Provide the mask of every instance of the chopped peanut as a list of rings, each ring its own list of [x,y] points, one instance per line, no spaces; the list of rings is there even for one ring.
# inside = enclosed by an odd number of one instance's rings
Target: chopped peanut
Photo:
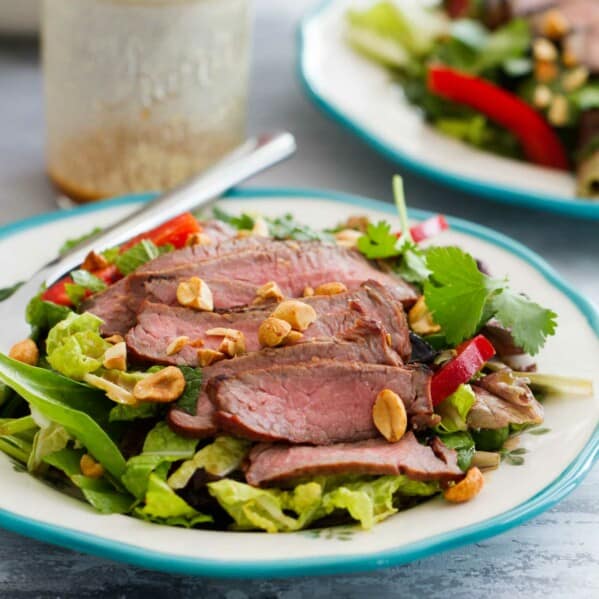
[[[115,334],[105,338],[105,341],[111,344],[115,345],[124,341],[124,339],[121,335],[117,334]]]
[[[208,245],[212,244],[212,239],[207,234],[200,232],[196,232],[189,235],[185,242],[185,246]]]
[[[569,122],[570,110],[568,99],[562,95],[556,95],[552,101],[548,113],[548,121],[555,126],[565,126]]]
[[[205,333],[208,336],[218,336],[236,338],[243,335],[243,333],[237,329],[221,327],[217,327],[210,329],[206,330]]]
[[[337,245],[350,249],[355,248],[357,244],[358,239],[363,236],[362,232],[351,229],[345,229],[340,231],[335,234],[335,238]]]
[[[107,397],[116,403],[134,406],[138,404],[137,400],[129,390],[106,379],[106,378],[88,373],[84,375],[83,380],[90,385],[104,391]]]
[[[214,350],[206,348],[202,348],[197,351],[198,362],[201,367],[206,367],[212,364],[225,358],[225,354],[219,351]]]
[[[294,330],[303,331],[307,329],[317,318],[317,314],[312,306],[304,302],[297,300],[288,300],[281,302],[271,315],[275,318],[281,319],[289,323]]]
[[[552,42],[545,38],[537,38],[533,43],[533,54],[535,59],[539,61],[546,62],[553,62],[557,60],[558,54],[556,46]]]
[[[386,333],[385,336],[385,340],[387,345],[390,347],[392,346],[392,337],[390,333]]]
[[[190,277],[192,278],[180,282],[177,288],[176,297],[180,305],[193,308],[198,310],[211,311],[214,309],[213,295],[208,285],[201,279],[197,277]]]
[[[533,102],[536,107],[541,109],[545,108],[549,106],[553,97],[553,93],[549,87],[545,85],[538,85],[535,89],[533,98]]]
[[[27,338],[13,345],[9,352],[9,357],[13,359],[32,366],[37,364],[39,357],[39,351],[35,342],[31,339]]]
[[[93,251],[90,251],[87,255],[82,264],[81,269],[89,272],[93,272],[107,267],[109,264],[104,256]]]
[[[87,477],[97,479],[102,477],[104,473],[104,469],[102,465],[94,460],[94,458],[88,454],[83,454],[80,460],[80,469],[83,475]]]
[[[284,340],[284,344],[286,345],[290,345],[294,344],[298,342],[303,338],[303,334],[298,331],[291,330],[287,336]]]
[[[536,80],[542,83],[548,83],[553,81],[557,78],[558,74],[558,68],[555,62],[547,61],[536,61],[535,64],[534,71]]]
[[[352,215],[346,221],[343,226],[348,229],[352,230],[356,230],[362,233],[366,232],[367,228],[370,223],[369,218],[364,215]]]
[[[562,62],[566,68],[572,68],[576,67],[579,63],[579,59],[577,54],[571,46],[566,46],[562,52]]]
[[[557,9],[551,9],[544,13],[541,18],[541,30],[542,34],[554,40],[558,40],[564,37],[568,32],[570,28],[570,25],[565,15]]]
[[[236,338],[228,337],[224,337],[218,349],[219,352],[221,352],[230,358],[242,355],[246,352],[245,336],[242,333],[241,336]]]
[[[261,300],[275,299],[278,302],[283,300],[284,296],[278,284],[274,280],[266,283],[260,287],[256,291],[256,297]]]
[[[273,317],[269,317],[262,322],[258,331],[258,339],[261,346],[270,347],[275,347],[283,343],[290,333],[291,331],[291,326],[287,321]]]
[[[338,282],[330,282],[317,286],[314,290],[314,295],[334,295],[342,293],[347,292],[347,288],[344,283]]]
[[[446,500],[453,503],[460,503],[468,501],[475,497],[480,492],[484,485],[484,478],[478,467],[471,467],[468,471],[464,479],[452,486],[446,489],[443,494]]]
[[[566,92],[573,92],[585,85],[589,77],[589,71],[585,66],[580,66],[569,71],[562,76],[562,86]]]
[[[113,369],[125,371],[127,366],[127,351],[126,344],[124,341],[116,344],[107,349],[104,355],[103,366],[108,369]]]
[[[407,416],[404,404],[398,395],[389,389],[384,389],[378,395],[373,406],[372,414],[374,423],[377,429],[389,442],[396,442],[400,440],[406,432],[407,426]]]
[[[269,229],[267,224],[263,217],[259,216],[254,220],[254,225],[251,232],[253,236],[265,237],[269,237]]]
[[[159,371],[153,373],[136,383],[132,393],[135,399],[141,401],[160,403],[169,403],[174,401],[180,397],[185,388],[185,379],[180,369],[173,366],[169,366]]]
[[[424,296],[421,296],[416,303],[410,310],[408,314],[408,318],[411,329],[416,333],[420,335],[425,335],[437,333],[441,330],[440,326],[434,322],[431,314],[425,302]]]
[[[235,236],[237,239],[241,239],[249,237],[253,234],[251,230],[241,229],[242,230],[238,230]]]
[[[203,339],[199,338],[189,342],[189,345],[194,348],[200,348],[204,346],[204,342]]]
[[[180,352],[185,346],[189,344],[189,337],[185,336],[178,336],[172,340],[166,348],[166,352],[167,356],[170,356]]]
[[[313,288],[309,286],[305,288],[303,292],[303,297],[310,297],[314,296],[315,293]]]

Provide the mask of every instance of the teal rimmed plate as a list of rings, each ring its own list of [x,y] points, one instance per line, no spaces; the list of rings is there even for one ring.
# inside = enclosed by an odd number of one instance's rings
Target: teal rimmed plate
[[[190,574],[227,577],[269,577],[361,571],[403,563],[495,535],[546,510],[574,489],[589,471],[599,452],[599,398],[564,397],[546,402],[545,434],[523,434],[521,445],[526,451],[522,466],[504,465],[487,475],[486,485],[478,499],[466,505],[451,505],[438,498],[392,517],[368,531],[347,527],[291,534],[239,533],[180,529],[155,525],[124,516],[98,514],[86,504],[62,494],[25,473],[16,471],[6,457],[0,454],[0,526],[51,543],[150,568]],[[541,258],[509,238],[469,222],[450,218],[451,229],[438,238],[440,244],[458,244],[490,264],[497,275],[509,274],[513,284],[558,312],[560,328],[538,359],[541,370],[593,379],[599,385],[596,358],[599,353],[599,313],[594,306],[565,283]],[[122,217],[151,195],[122,198],[69,211],[39,216],[0,228],[0,256],[20,257],[14,260],[5,259],[0,274],[0,287],[27,277],[54,254],[65,238],[73,237]],[[228,211],[256,210],[272,216],[292,211],[301,220],[318,228],[332,225],[352,214],[365,213],[372,217],[389,219],[398,225],[391,205],[357,197],[313,190],[252,189],[233,192],[222,202]],[[430,215],[424,211],[413,211],[411,217],[417,221]],[[0,349],[7,349],[0,336]]]
[[[425,123],[417,110],[406,101],[398,85],[394,83],[387,70],[355,53],[344,41],[344,15],[349,6],[370,6],[375,0],[324,0],[303,19],[299,30],[298,65],[299,77],[309,97],[325,113],[390,160],[425,177],[481,197],[511,204],[551,211],[591,220],[599,219],[599,200],[594,201],[575,197],[575,181],[572,175],[522,162],[503,158],[477,149],[443,135]]]

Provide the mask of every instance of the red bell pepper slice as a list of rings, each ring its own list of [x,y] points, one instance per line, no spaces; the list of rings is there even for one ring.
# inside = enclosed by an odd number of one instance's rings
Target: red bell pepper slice
[[[438,371],[433,375],[431,383],[431,394],[433,405],[437,405],[457,390],[460,385],[468,382],[496,352],[493,346],[487,338],[481,334],[457,347],[457,356],[448,362]]]
[[[468,106],[480,112],[496,123],[511,131],[519,140],[529,161],[542,166],[564,170],[568,170],[568,159],[560,139],[540,114],[517,96],[483,79],[465,74],[445,66],[430,66],[428,73],[428,87],[430,91],[449,100]]]
[[[66,292],[66,284],[74,284],[73,280],[70,276],[66,276],[55,283],[45,290],[41,296],[42,300],[69,307],[72,307],[72,302]]]
[[[183,248],[190,234],[200,232],[201,228],[195,217],[191,213],[186,212],[168,221],[149,231],[140,234],[128,241],[121,247],[121,251],[128,249],[145,239],[151,240],[157,246],[172,244],[176,249]]]
[[[413,240],[416,243],[435,236],[448,229],[449,227],[448,223],[443,215],[436,215],[410,228],[410,232]]]

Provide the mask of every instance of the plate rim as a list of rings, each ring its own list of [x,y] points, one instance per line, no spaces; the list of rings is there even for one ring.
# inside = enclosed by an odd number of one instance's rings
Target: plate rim
[[[536,193],[528,192],[516,187],[487,183],[482,180],[454,173],[448,170],[433,166],[412,157],[382,139],[320,94],[308,74],[305,64],[308,52],[307,35],[308,29],[328,7],[340,0],[321,0],[316,6],[308,10],[302,18],[297,28],[296,41],[296,73],[301,85],[309,99],[327,116],[348,130],[355,136],[386,158],[429,180],[479,196],[502,203],[562,214],[588,220],[599,220],[599,200],[587,200],[574,196],[569,197],[555,196],[541,192]]]
[[[126,544],[65,527],[47,524],[0,508],[0,526],[16,533],[67,548],[138,566],[172,573],[231,578],[260,578],[352,573],[377,569],[402,564],[497,535],[549,509],[579,485],[599,458],[599,426],[597,426],[582,451],[556,479],[531,498],[503,513],[463,528],[431,537],[415,543],[370,554],[353,553],[348,555],[273,561],[239,561],[228,563],[223,561],[179,556]],[[455,230],[490,242],[515,255],[531,265],[553,286],[565,294],[585,317],[593,331],[599,338],[599,308],[573,288],[540,256],[515,240],[481,225],[448,215],[447,220]],[[394,206],[377,200],[333,191],[303,188],[247,188],[231,190],[225,197],[247,200],[272,197],[296,198],[300,197],[327,200],[394,214]],[[0,227],[0,240],[48,223],[121,206],[141,203],[152,198],[154,193],[129,195],[68,210],[37,215]],[[423,210],[410,210],[410,217],[420,220],[433,214]]]

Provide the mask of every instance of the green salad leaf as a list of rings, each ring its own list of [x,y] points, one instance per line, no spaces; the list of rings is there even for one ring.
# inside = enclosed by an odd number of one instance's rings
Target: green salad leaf
[[[186,366],[180,366],[179,368],[183,374],[186,383],[184,391],[175,404],[177,408],[182,410],[191,415],[195,415],[197,402],[202,386],[202,370],[199,368],[194,368]]]
[[[110,474],[119,479],[125,468],[125,460],[108,433],[110,429],[108,419],[110,404],[101,392],[48,370],[27,365],[0,354],[0,380],[10,387],[24,399],[45,418],[63,427],[88,450],[88,451]]]
[[[467,417],[476,399],[473,391],[470,385],[461,384],[456,391],[444,400],[436,407],[436,411],[442,418],[441,422],[434,429],[440,433],[450,433],[468,430]]]
[[[73,304],[73,305],[78,306],[87,295],[88,291],[94,293],[104,290],[107,286],[105,282],[86,270],[81,269],[79,270],[72,271],[70,275],[74,282],[65,284],[65,292]]]
[[[122,275],[127,275],[133,272],[139,267],[149,261],[161,255],[172,251],[175,247],[169,244],[157,246],[150,240],[144,239],[132,247],[114,257],[114,264]]]
[[[104,353],[111,345],[101,337],[99,332],[102,320],[88,312],[81,314],[71,313],[51,329],[46,340],[47,359],[51,366],[59,372],[73,379],[80,380],[87,374],[98,370],[102,365]]]
[[[0,301],[4,301],[14,294],[24,283],[22,280],[8,287],[0,288]]]
[[[230,214],[218,207],[213,207],[213,216],[217,219],[230,225],[239,230],[252,230],[255,223],[255,219],[246,213],[243,213],[239,216],[234,216]]]
[[[458,465],[463,471],[467,471],[471,464],[472,458],[476,450],[474,441],[469,432],[461,431],[448,434],[439,434],[439,437],[448,448],[456,450],[458,457]]]
[[[110,410],[109,417],[109,422],[132,421],[138,419],[150,418],[157,417],[160,413],[162,408],[159,403],[141,402],[135,406],[123,404],[116,405]]]
[[[329,233],[317,231],[308,226],[298,222],[294,218],[291,214],[285,214],[284,216],[275,218],[266,218],[269,230],[269,234],[276,239],[306,241],[317,240],[326,241],[332,238]]]
[[[49,330],[59,322],[67,317],[72,312],[68,307],[45,301],[41,299],[44,290],[30,300],[26,308],[26,322],[31,325],[32,333],[32,337],[35,339],[39,338],[44,332]]]
[[[82,475],[80,468],[80,461],[84,451],[70,448],[64,448],[43,457],[44,462],[62,471],[81,492],[85,498],[95,509],[104,514],[121,513],[129,512],[135,501],[133,497],[117,489],[106,479],[95,479]]]
[[[360,237],[357,242],[358,250],[369,259],[384,259],[399,256],[401,252],[398,248],[398,239],[396,234],[391,232],[391,224],[385,221],[380,221],[376,224],[368,223],[366,233]]]
[[[72,438],[63,426],[51,422],[48,426],[41,427],[36,433],[33,441],[32,448],[27,465],[28,471],[33,472],[38,470],[46,456],[57,451],[64,449]]]
[[[226,476],[235,470],[239,468],[251,445],[248,441],[228,436],[218,436],[214,442],[202,448],[189,460],[184,461],[168,478],[168,483],[171,488],[176,489],[184,488],[197,470],[203,469],[210,474],[222,477]]]
[[[59,249],[59,254],[62,255],[66,253],[80,244],[101,232],[103,230],[99,227],[96,227],[89,232],[75,238],[67,239]]]

